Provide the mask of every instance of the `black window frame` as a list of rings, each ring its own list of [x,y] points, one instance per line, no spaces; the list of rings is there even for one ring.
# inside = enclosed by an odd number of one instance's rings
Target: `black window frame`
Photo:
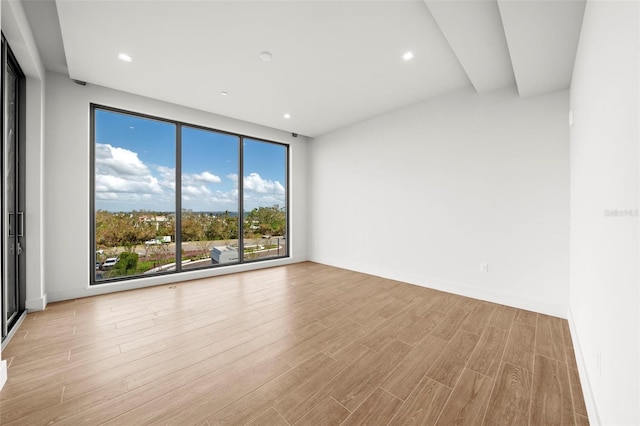
[[[185,272],[203,271],[287,258],[290,258],[290,160],[290,145],[256,136],[241,134],[205,126],[104,105],[96,103],[89,103],[90,124],[90,200],[89,204],[90,230],[89,252],[90,256],[89,269],[89,285],[93,286],[132,280],[153,278],[170,275],[179,275]],[[176,267],[174,271],[157,272],[147,275],[130,275],[97,280],[95,272],[96,238],[96,224],[95,175],[96,113],[99,110],[171,124],[175,126],[176,133],[175,138],[175,212],[176,218],[175,223]],[[205,266],[182,271],[182,263],[178,258],[182,248],[182,166],[181,162],[182,142],[182,127],[186,127],[238,137],[238,252],[238,261],[233,263]],[[244,205],[244,138],[254,141],[277,145],[285,148],[285,218],[286,222],[285,231],[286,244],[284,254],[265,258],[245,259],[244,248],[244,220],[245,216]]]

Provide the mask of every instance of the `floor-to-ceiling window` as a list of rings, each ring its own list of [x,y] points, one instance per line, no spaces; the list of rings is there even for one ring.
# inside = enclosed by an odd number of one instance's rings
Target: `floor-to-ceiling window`
[[[25,96],[24,75],[6,40],[2,37],[1,61],[2,101],[2,147],[1,154],[2,160],[0,166],[2,178],[1,192],[2,216],[1,222],[2,246],[0,267],[2,271],[1,287],[2,299],[2,338],[7,337],[25,310],[26,292],[26,248],[24,242],[27,225],[25,221],[25,164],[24,160],[25,148],[24,130]]]
[[[176,265],[175,251],[168,242],[175,240],[175,214],[176,124],[153,119],[97,108],[93,110],[94,126],[94,171],[95,277],[97,281],[107,279],[162,271],[168,265]]]
[[[186,259],[182,266],[185,269],[213,265],[235,263],[239,262],[238,249],[238,223],[239,201],[237,187],[237,177],[239,173],[239,136],[222,133],[211,130],[182,126],[182,159],[181,212],[182,246]]]
[[[245,259],[257,259],[282,256],[286,251],[287,207],[287,192],[284,184],[287,180],[286,176],[287,150],[285,146],[253,139],[245,138],[243,146],[243,211],[247,212],[244,217],[243,247]]]
[[[168,120],[92,105],[92,230],[91,254],[95,253],[95,268],[92,262],[92,283],[98,283],[207,268],[287,256],[288,149],[285,145]]]

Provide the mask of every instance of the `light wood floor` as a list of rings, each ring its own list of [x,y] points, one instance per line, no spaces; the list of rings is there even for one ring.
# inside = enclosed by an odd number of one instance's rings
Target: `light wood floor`
[[[9,379],[0,394],[0,424],[129,425],[155,424],[320,425],[453,424],[588,425],[567,321],[556,318],[313,263],[300,264],[51,304],[43,312],[30,314],[2,354],[9,364]]]

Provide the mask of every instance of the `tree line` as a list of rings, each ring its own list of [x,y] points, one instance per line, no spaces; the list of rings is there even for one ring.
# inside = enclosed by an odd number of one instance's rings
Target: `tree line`
[[[128,212],[111,212],[103,210],[97,210],[95,218],[95,232],[97,248],[126,247],[132,247],[165,236],[175,236],[176,218],[174,213],[152,212],[143,210]],[[181,217],[181,237],[183,242],[216,241],[226,241],[238,239],[238,227],[239,219],[237,214],[227,211],[218,213],[198,212],[183,210]],[[265,236],[280,236],[286,233],[286,213],[284,208],[275,205],[270,207],[258,207],[244,214],[244,230],[245,238],[257,238]]]

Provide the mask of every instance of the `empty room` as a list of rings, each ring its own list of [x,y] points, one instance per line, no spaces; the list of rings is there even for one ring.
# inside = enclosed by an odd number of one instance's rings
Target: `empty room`
[[[640,4],[632,0],[246,0],[1,0],[2,60],[2,152],[0,425],[400,425],[640,425]]]

